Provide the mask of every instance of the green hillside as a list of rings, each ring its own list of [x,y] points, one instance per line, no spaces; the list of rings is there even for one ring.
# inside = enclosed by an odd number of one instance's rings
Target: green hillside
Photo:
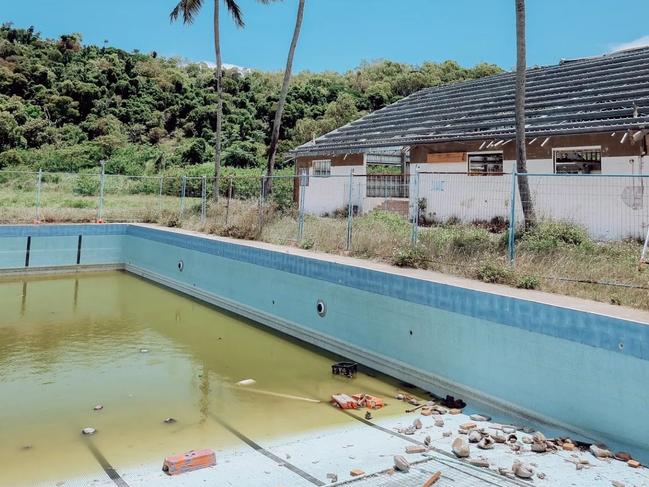
[[[205,64],[194,64],[159,56],[155,53],[128,52],[107,46],[84,45],[79,34],[64,35],[59,39],[43,39],[33,28],[23,29],[5,23],[0,29],[0,168],[15,167],[61,171],[96,170],[99,160],[107,160],[107,172],[132,175],[177,172],[212,174],[212,145],[216,96],[213,70]],[[415,66],[385,61],[364,64],[346,73],[299,73],[293,79],[283,120],[280,155],[296,145],[427,86],[490,75],[501,70],[497,66],[484,64],[465,69],[453,61]],[[223,137],[223,163],[229,171],[260,172],[263,165],[282,74],[250,70],[226,70],[224,84],[225,95]]]

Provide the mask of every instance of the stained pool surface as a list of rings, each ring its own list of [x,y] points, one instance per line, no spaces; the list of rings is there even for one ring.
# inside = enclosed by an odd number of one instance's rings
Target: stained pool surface
[[[93,447],[113,464],[130,465],[161,464],[164,456],[198,448],[225,448],[239,440],[223,424],[257,440],[344,424],[346,418],[330,406],[313,400],[327,401],[333,392],[363,392],[386,397],[394,394],[395,383],[361,373],[351,385],[346,379],[330,375],[330,366],[338,358],[314,350],[232,316],[120,271],[45,277],[0,278],[0,486],[55,485],[102,469],[92,451]],[[91,437],[80,435],[83,427],[96,427],[97,433]],[[257,382],[250,386],[237,386],[238,381],[251,378]],[[170,425],[162,421],[170,416],[178,421]],[[377,414],[390,415],[390,407]],[[103,410],[93,411],[95,405],[103,405]]]

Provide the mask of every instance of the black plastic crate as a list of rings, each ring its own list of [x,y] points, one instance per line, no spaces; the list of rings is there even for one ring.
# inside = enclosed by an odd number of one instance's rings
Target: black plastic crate
[[[352,378],[356,375],[357,371],[358,365],[357,363],[349,362],[339,362],[331,366],[332,370],[332,374],[337,375],[342,375],[347,377]]]

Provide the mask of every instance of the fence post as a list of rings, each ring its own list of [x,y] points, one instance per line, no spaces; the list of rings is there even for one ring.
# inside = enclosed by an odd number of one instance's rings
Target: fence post
[[[352,236],[353,222],[353,200],[352,202],[353,194],[353,177],[354,171],[352,168],[349,175],[348,210],[347,233],[346,250],[350,251],[352,247],[352,242],[353,234]]]
[[[35,223],[41,223],[41,214],[40,210],[41,200],[42,176],[42,168],[40,168],[38,172],[37,181],[36,204],[36,208]]]
[[[230,176],[229,181],[228,193],[226,205],[225,224],[227,226],[228,226],[229,220],[230,204],[232,195],[232,191],[233,183],[232,176]]]
[[[158,201],[159,216],[163,215],[162,214],[163,208],[162,194],[163,196],[163,181],[164,177],[160,176],[159,182]]]
[[[414,247],[418,241],[418,230],[419,208],[419,192],[420,178],[420,174],[415,168],[415,174],[413,191],[414,195],[414,200],[412,204],[412,212],[413,210],[412,219],[411,243]]]
[[[264,206],[265,194],[266,176],[262,176],[260,182],[261,188],[260,186],[259,206],[258,211],[259,209],[258,221],[259,219],[259,232],[261,233],[263,229],[264,221],[263,210]]]
[[[180,218],[181,222],[184,216],[185,203],[186,187],[186,177],[187,176],[183,175],[181,181],[181,188],[180,209]]]
[[[101,166],[100,183],[100,189],[98,207],[97,219],[97,223],[103,223],[103,211],[104,199],[105,177],[105,161],[100,161]]]
[[[201,185],[202,183],[201,190],[201,224],[204,224],[206,219],[206,198],[207,194],[206,181],[206,177],[204,174],[202,177]]]
[[[516,168],[514,168],[511,174],[512,180],[512,186],[510,208],[510,220],[508,240],[508,245],[509,263],[512,264],[514,263],[515,255],[515,236],[516,204],[517,182],[517,176],[518,176]]]
[[[306,173],[306,169],[302,169],[299,179],[299,203],[298,226],[298,235],[297,239],[298,243],[301,243],[303,239],[304,229],[304,216],[305,198],[307,177]]]

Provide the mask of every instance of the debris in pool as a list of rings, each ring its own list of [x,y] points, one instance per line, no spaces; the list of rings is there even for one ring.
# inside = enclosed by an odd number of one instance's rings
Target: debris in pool
[[[469,444],[465,438],[461,437],[457,437],[452,444],[452,450],[455,455],[459,458],[465,458],[469,457],[470,453],[470,449]]]
[[[162,470],[169,475],[176,475],[216,465],[216,461],[215,452],[210,449],[205,449],[201,450],[192,450],[183,454],[165,457],[163,464]]]
[[[472,421],[483,422],[491,421],[491,418],[488,416],[480,414],[474,414],[469,416]]]
[[[528,479],[532,477],[534,472],[532,467],[523,463],[519,461],[514,461],[511,471],[512,470],[515,476],[524,479]]]
[[[441,478],[442,473],[441,471],[437,471],[421,486],[424,487],[430,487],[434,484]]]
[[[409,471],[410,467],[410,464],[403,456],[399,455],[395,455],[394,458],[394,467],[395,469],[405,473]]]
[[[174,418],[172,417],[168,417],[164,419],[164,423],[168,424],[172,424],[177,422],[178,421]]]
[[[366,407],[370,409],[379,409],[383,407],[384,403],[382,399],[377,397],[362,393],[352,395],[352,398],[357,401],[360,407]]]
[[[406,446],[405,451],[406,454],[414,454],[423,453],[427,451],[427,447],[423,445],[408,445],[410,446]]]
[[[422,429],[423,427],[423,425],[420,419],[418,418],[413,421],[413,426],[417,429]]]
[[[98,404],[93,407],[94,412],[95,411],[99,411],[103,409],[103,405],[99,404]]]
[[[29,444],[25,445],[24,444],[21,448],[21,450],[31,450],[33,447],[33,445]]]
[[[148,349],[144,348],[140,348],[140,353],[148,353],[149,351]]]
[[[336,473],[327,473],[326,476],[327,479],[331,480],[331,483],[335,483],[338,481],[338,477]]]
[[[357,373],[358,364],[353,362],[339,362],[331,366],[332,374],[335,375],[341,375],[349,378],[353,378]]]
[[[349,472],[352,477],[356,477],[360,476],[365,475],[365,472],[363,470],[359,469],[353,469]]]
[[[453,409],[462,409],[466,407],[466,403],[461,399],[457,399],[453,396],[447,395],[445,399],[441,401],[443,402],[442,403],[445,407]]]
[[[642,465],[636,460],[632,459],[627,462],[627,465],[632,468],[638,468]]]
[[[600,459],[613,457],[613,454],[607,449],[603,447],[594,444],[590,446],[590,452],[596,457]]]
[[[371,420],[372,418],[372,416],[371,412],[367,411],[365,415],[365,419],[367,420]]]
[[[87,427],[82,429],[82,434],[85,435],[93,435],[96,433],[96,429],[91,427]]]
[[[351,397],[345,394],[335,394],[331,396],[332,404],[342,409],[358,409],[359,405],[357,401]]]
[[[237,381],[237,385],[243,386],[252,385],[256,383],[257,382],[253,379],[245,379],[238,382]]]

